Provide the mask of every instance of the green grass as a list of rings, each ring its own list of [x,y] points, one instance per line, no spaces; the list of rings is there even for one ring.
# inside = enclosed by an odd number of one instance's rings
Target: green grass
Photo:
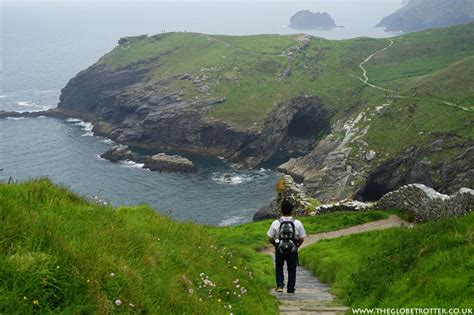
[[[303,264],[311,269],[320,279],[331,284],[335,294],[349,306],[374,308],[379,307],[390,307],[394,308],[407,307],[472,307],[474,292],[474,213],[464,217],[445,219],[428,223],[416,225],[413,229],[399,228],[353,235],[332,240],[323,241],[303,249],[300,257]]]
[[[372,211],[370,212],[337,212],[324,214],[316,216],[299,217],[305,228],[306,234],[313,234],[342,229],[356,225],[388,218],[389,213],[380,211]],[[235,243],[244,247],[248,247],[256,251],[268,246],[269,243],[266,234],[273,220],[264,220],[264,221],[248,223],[232,227],[213,228],[210,232],[222,246]]]
[[[221,228],[176,222],[155,212],[146,206],[115,208],[92,203],[66,189],[53,185],[47,178],[16,184],[0,184],[0,280],[0,312],[5,314],[16,313],[152,313],[175,314],[224,314],[230,311],[223,306],[231,304],[235,313],[256,314],[271,314],[276,312],[276,300],[267,293],[274,284],[274,271],[270,256],[259,254],[257,250],[268,244],[266,233],[272,220],[232,227]],[[338,229],[388,217],[387,213],[377,211],[368,213],[342,212],[302,218],[308,233],[315,233]],[[217,286],[211,288],[211,294],[203,287],[202,272]],[[236,287],[235,279],[249,292],[243,294]],[[115,305],[116,300],[123,302],[120,306]]]
[[[394,38],[394,45],[384,53],[376,56],[367,65],[367,69],[370,77],[373,82],[380,83],[393,80],[428,74],[442,69],[454,62],[473,55],[474,49],[474,43],[472,39],[474,36],[474,23],[468,24],[443,29],[431,30],[408,34],[400,37]]]
[[[232,227],[222,228],[175,222],[145,206],[116,208],[94,204],[64,189],[54,185],[45,178],[17,184],[0,184],[0,280],[0,313],[18,313],[106,313],[229,314],[228,304],[236,314],[272,314],[277,312],[277,301],[267,292],[274,284],[274,271],[270,256],[259,254],[258,250],[269,244],[265,234],[272,220]],[[349,305],[363,307],[383,306],[388,307],[469,307],[471,303],[474,261],[473,257],[474,214],[458,219],[449,219],[418,225],[413,229],[396,229],[366,233],[318,243],[302,250],[301,261],[325,281],[332,283],[335,293]],[[301,218],[308,234],[336,230],[388,217],[390,212],[374,211],[365,213],[341,212]],[[216,286],[202,287],[206,275]],[[236,285],[235,280],[248,291],[244,295]],[[122,305],[115,305],[115,300],[120,300]]]
[[[195,224],[179,223],[157,214],[147,206],[114,208],[90,203],[64,189],[56,187],[46,180],[36,180],[20,184],[0,184],[0,252],[0,313],[8,314],[57,313],[69,314],[78,313],[217,314],[229,314],[224,305],[231,305],[236,314],[271,314],[276,312],[276,300],[267,293],[270,284],[265,281],[271,267],[251,270],[243,254],[225,249],[217,244],[206,232],[206,228]],[[212,295],[202,286],[201,273],[205,274],[216,286],[210,287]],[[236,278],[249,293],[241,294],[235,283]],[[118,298],[122,303],[119,307],[114,304]]]

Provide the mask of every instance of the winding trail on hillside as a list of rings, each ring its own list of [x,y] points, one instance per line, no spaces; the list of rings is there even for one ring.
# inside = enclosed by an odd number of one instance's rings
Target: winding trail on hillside
[[[297,268],[296,283],[296,294],[278,293],[273,290],[270,292],[277,297],[280,302],[279,311],[281,314],[304,315],[314,314],[333,315],[344,314],[349,308],[340,303],[330,292],[330,286],[321,282],[308,270],[301,266]],[[339,230],[309,235],[301,247],[305,247],[325,239],[331,239],[354,234],[397,227],[412,227],[413,224],[405,221],[392,214],[389,218],[382,220],[370,222]],[[266,254],[273,255],[274,248],[271,246],[260,251]],[[285,269],[285,280],[288,276]]]
[[[376,51],[370,55],[363,61],[359,65],[359,67],[362,71],[362,77],[354,76],[356,78],[360,80],[363,84],[372,88],[391,93],[393,98],[406,99],[408,98],[416,100],[425,101],[429,101],[434,102],[448,106],[457,108],[468,112],[472,112],[474,110],[459,105],[451,102],[443,101],[445,100],[427,98],[415,97],[399,95],[397,91],[381,87],[371,83],[369,83],[369,78],[367,74],[367,70],[365,69],[364,65],[368,62],[375,56],[380,53],[386,51],[394,45],[394,41],[391,39],[389,39],[389,44],[385,47],[381,49]]]

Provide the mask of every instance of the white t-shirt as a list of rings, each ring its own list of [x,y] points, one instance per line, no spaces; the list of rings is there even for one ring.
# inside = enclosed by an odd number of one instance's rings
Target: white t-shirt
[[[293,218],[290,216],[282,216],[279,220],[275,220],[271,225],[267,233],[267,236],[274,239],[278,234],[280,226],[280,220],[285,221],[289,221]],[[306,233],[303,224],[298,220],[294,220],[294,224],[296,232],[296,238],[299,239],[306,237]]]

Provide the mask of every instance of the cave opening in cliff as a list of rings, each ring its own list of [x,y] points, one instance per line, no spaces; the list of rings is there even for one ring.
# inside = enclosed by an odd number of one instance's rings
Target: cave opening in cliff
[[[308,138],[316,136],[321,133],[329,130],[330,126],[328,121],[311,115],[305,114],[297,114],[291,121],[288,125],[288,136],[296,138]]]
[[[385,185],[384,184],[380,184],[372,181],[369,181],[365,186],[358,194],[359,195],[355,198],[366,202],[371,201],[378,201],[382,196],[391,191],[391,189]]]

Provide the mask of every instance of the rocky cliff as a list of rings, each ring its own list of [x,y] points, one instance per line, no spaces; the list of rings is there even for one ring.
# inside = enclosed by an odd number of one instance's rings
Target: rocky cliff
[[[119,143],[151,149],[168,149],[207,155],[222,156],[242,167],[253,167],[276,156],[280,152],[306,153],[313,148],[318,137],[329,132],[332,112],[319,97],[301,94],[295,94],[285,100],[277,101],[261,120],[251,125],[243,126],[210,117],[207,113],[221,103],[226,103],[226,96],[210,92],[220,81],[233,81],[220,75],[212,78],[220,69],[201,69],[194,73],[186,73],[163,76],[157,79],[156,74],[167,63],[163,60],[170,52],[166,51],[153,57],[117,66],[102,62],[111,56],[106,56],[100,61],[86,70],[81,72],[66,85],[61,94],[59,106],[59,110],[81,116],[88,115],[96,124],[97,132],[113,139]],[[131,44],[148,39],[141,36],[136,38],[126,38],[119,41],[118,50],[128,50]],[[299,50],[299,45],[289,47],[287,51]],[[277,73],[274,79],[283,80]],[[155,37],[151,41],[159,41],[161,37]],[[102,122],[107,122],[105,129]],[[302,41],[298,40],[294,44],[298,44]]]
[[[411,0],[408,4],[397,11],[386,17],[376,27],[383,27],[388,31],[395,31],[410,32],[433,28],[437,28],[451,26],[470,22],[474,20],[474,2],[470,0]]]
[[[390,40],[361,38],[339,42],[301,35],[264,35],[239,37],[184,33],[173,33],[121,39],[118,46],[96,63],[73,78],[62,91],[59,108],[47,114],[65,117],[71,116],[94,122],[96,133],[112,138],[119,144],[150,149],[156,153],[170,150],[224,157],[238,167],[249,168],[277,158],[296,156],[279,167],[282,172],[293,175],[296,180],[304,183],[309,195],[325,202],[355,197],[365,200],[374,200],[389,191],[414,182],[424,183],[444,193],[463,187],[473,187],[472,87],[468,84],[474,49],[474,23],[453,28],[407,35]]]

